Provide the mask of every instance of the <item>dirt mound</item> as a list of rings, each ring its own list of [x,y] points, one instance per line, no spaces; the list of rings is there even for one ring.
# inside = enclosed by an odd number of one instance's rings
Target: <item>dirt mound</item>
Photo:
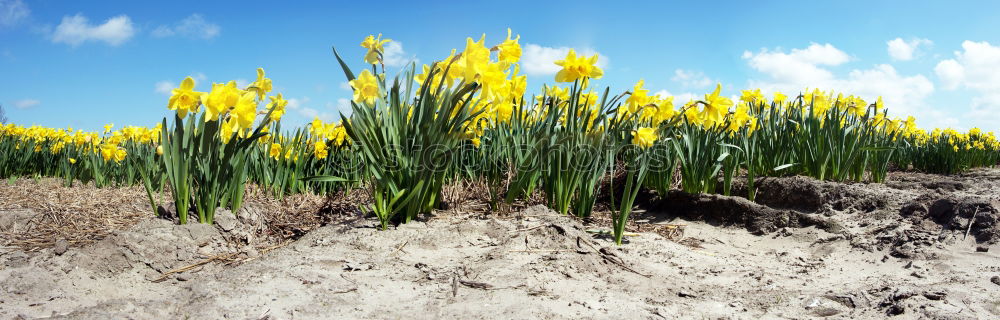
[[[194,223],[179,225],[164,219],[150,218],[142,221],[127,230],[116,231],[96,243],[79,249],[57,244],[54,248],[45,250],[30,260],[32,264],[54,270],[65,270],[81,267],[103,276],[114,276],[126,272],[137,272],[151,279],[158,279],[172,271],[209,259],[234,259],[259,255],[258,249],[267,244],[268,238],[262,236],[265,228],[257,211],[252,207],[245,207],[236,214],[222,208],[217,212],[215,225]]]
[[[921,289],[908,286],[887,286],[877,289],[873,289],[868,292],[881,298],[877,305],[887,316],[898,316],[906,314],[922,318],[943,319],[977,319],[969,315],[959,315],[963,309],[948,303],[948,291],[937,289]]]
[[[725,196],[712,194],[690,194],[678,191],[670,191],[655,208],[666,215],[683,217],[690,220],[702,220],[714,225],[738,225],[755,234],[766,234],[782,228],[815,226],[831,232],[836,232],[841,228],[838,224],[821,216],[792,210],[782,210],[755,203],[740,197]]]
[[[588,233],[581,220],[568,216],[561,215],[542,205],[536,205],[525,210],[525,215],[530,217],[523,222],[524,226],[511,231],[499,238],[500,242],[486,256],[486,265],[499,271],[506,268],[504,265],[515,256],[522,256],[526,254],[541,254],[546,262],[533,265],[529,268],[539,272],[555,272],[571,275],[595,277],[599,278],[631,268],[615,254],[616,249],[595,244],[595,237],[606,240],[612,239],[609,234],[596,234]]]
[[[79,256],[78,264],[111,276],[134,268],[151,269],[149,275],[153,276],[194,263],[200,257],[220,251],[226,242],[219,232],[213,226],[194,223],[181,226],[165,220],[157,219],[149,219],[138,224],[132,229],[115,233],[92,246],[84,248],[80,254],[71,254],[71,257]]]
[[[928,219],[941,226],[940,238],[973,236],[977,243],[987,243],[992,244],[1000,242],[1000,224],[998,220],[1000,216],[1000,203],[993,199],[979,196],[969,196],[949,195],[937,196],[929,194],[917,198],[903,206],[900,210],[900,215],[918,221],[922,219]]]
[[[757,179],[755,183],[757,188],[756,202],[770,207],[784,209],[791,209],[804,212],[818,212],[829,213],[833,211],[844,211],[851,210],[863,212],[870,212],[884,207],[888,204],[886,198],[871,190],[864,184],[845,184],[822,181],[802,176],[793,177],[767,177]],[[745,187],[741,186],[738,194],[746,194]]]

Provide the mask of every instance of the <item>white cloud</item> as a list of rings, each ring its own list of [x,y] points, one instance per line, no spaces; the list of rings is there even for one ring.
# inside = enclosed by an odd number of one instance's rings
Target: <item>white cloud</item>
[[[179,86],[176,82],[165,80],[156,83],[154,87],[154,91],[166,95],[171,95],[173,90]],[[196,86],[197,84],[206,82],[207,78],[204,73],[196,72],[189,75],[191,77],[195,80]]]
[[[128,16],[124,15],[117,16],[109,19],[100,25],[91,25],[86,17],[80,14],[72,16],[65,16],[57,27],[52,35],[52,41],[55,43],[65,43],[74,47],[88,41],[102,41],[110,45],[115,46],[119,45],[130,39],[136,33],[136,29]]]
[[[0,0],[0,27],[9,27],[17,25],[26,19],[30,14],[30,9],[20,0]]]
[[[336,103],[335,108],[337,111],[342,112],[349,114],[352,110],[352,108],[351,99],[345,98],[339,98]]]
[[[310,101],[310,97],[305,97],[301,98],[293,98],[287,99],[288,103],[286,107],[293,110],[297,110],[298,109]]]
[[[393,67],[400,67],[412,62],[419,62],[414,55],[407,56],[407,54],[403,48],[403,43],[396,41],[388,42],[384,47],[383,58],[383,62],[386,66]]]
[[[960,88],[968,89],[979,95],[972,98],[969,115],[969,126],[979,126],[989,128],[996,128],[1000,122],[1000,73],[996,72],[1000,69],[1000,46],[993,46],[988,41],[976,42],[967,40],[962,43],[962,51],[956,51],[954,59],[943,60],[936,65],[935,72],[945,88],[949,90],[954,90]]]
[[[568,47],[560,47],[556,48],[550,47],[545,47],[535,44],[525,44],[523,47],[523,52],[520,63],[521,68],[526,74],[534,76],[554,75],[562,68],[554,63],[554,62],[565,58],[570,48]],[[606,55],[600,54],[597,64],[598,67],[607,68],[609,60]],[[594,54],[598,54],[594,49],[585,48],[584,49],[576,50],[578,55],[590,56]]]
[[[339,113],[343,111],[346,115],[350,113],[350,99],[339,99],[335,102],[326,102],[324,105],[313,101],[308,97],[301,97],[299,98],[291,98],[287,99],[288,103],[286,107],[290,110],[294,110],[296,115],[300,117],[295,119],[302,119],[306,121],[312,121],[315,117],[325,122],[330,122],[339,117]],[[297,121],[293,119],[292,122]]]
[[[994,46],[987,42],[964,41],[962,45],[963,51],[955,51],[955,59],[949,59],[939,62],[935,69],[935,71],[947,89],[955,89],[959,86],[984,92],[993,92],[1000,91],[1000,71],[1000,46]]]
[[[701,71],[690,71],[676,68],[674,76],[670,80],[681,83],[684,87],[691,88],[704,88],[713,84],[713,80],[709,78]]]
[[[910,76],[900,75],[895,68],[888,64],[875,65],[868,69],[855,69],[848,72],[846,76],[837,76],[825,66],[838,66],[850,60],[849,55],[829,44],[821,45],[813,43],[805,49],[794,49],[789,53],[764,49],[758,53],[744,52],[743,57],[753,69],[765,75],[765,79],[750,79],[749,88],[760,88],[765,92],[781,91],[792,97],[807,88],[817,88],[858,95],[872,103],[881,95],[891,115],[898,116],[915,115],[921,124],[935,126],[955,119],[948,119],[940,112],[929,108],[926,100],[934,91],[934,84],[924,76],[919,74]]]
[[[742,56],[752,68],[760,72],[767,74],[776,79],[780,79],[787,82],[810,84],[834,77],[830,71],[819,66],[836,66],[848,62],[851,58],[842,51],[829,44],[821,45],[813,43],[805,49],[793,49],[789,54],[781,51],[771,51],[764,49],[755,54],[745,50]]]
[[[42,103],[38,100],[34,99],[21,99],[23,100],[18,100],[13,102],[14,107],[20,109],[25,109],[34,107],[39,105]]]
[[[174,26],[162,25],[153,30],[152,35],[158,37],[182,36],[191,38],[210,39],[214,38],[220,35],[221,31],[221,27],[216,24],[208,22],[202,15],[195,13],[172,25]]]
[[[173,89],[177,88],[177,84],[174,83],[169,81],[160,81],[155,84],[155,92],[160,93],[165,95],[169,95],[171,94]]]
[[[662,98],[670,96],[674,97],[673,102],[675,107],[680,107],[688,102],[693,100],[697,100],[701,98],[699,95],[692,93],[688,92],[677,94],[673,94],[666,90],[661,90],[654,93]]]
[[[351,85],[350,87],[350,83],[346,81],[339,83],[339,88],[343,90],[349,91],[353,91]]]
[[[317,118],[324,122],[331,122],[336,117],[333,113],[325,111],[321,111],[313,108],[308,107],[304,107],[297,110],[299,114],[306,118],[306,119],[311,120]]]
[[[945,89],[952,90],[956,89],[963,81],[965,71],[963,65],[954,60],[950,59],[939,62],[935,68],[935,72],[944,85]]]
[[[901,38],[897,38],[887,42],[887,47],[888,53],[892,59],[902,61],[908,61],[914,59],[916,52],[917,54],[918,47],[923,46],[928,46],[934,43],[928,39],[914,38],[908,41],[904,40]]]

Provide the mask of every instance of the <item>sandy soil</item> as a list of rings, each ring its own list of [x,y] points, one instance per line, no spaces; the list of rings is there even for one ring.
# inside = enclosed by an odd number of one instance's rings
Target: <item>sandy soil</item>
[[[181,225],[151,217],[81,247],[60,241],[39,251],[8,247],[0,252],[0,318],[108,319],[113,318],[267,319],[534,318],[668,318],[887,318],[987,319],[1000,317],[1000,170],[990,169],[951,177],[895,172],[885,184],[836,184],[799,177],[762,179],[757,204],[738,197],[665,194],[666,201],[648,202],[637,214],[632,229],[640,232],[621,247],[588,230],[603,228],[600,216],[586,223],[534,206],[505,217],[448,211],[387,231],[377,231],[373,219],[353,218],[314,229],[292,242],[275,244],[264,241],[266,218],[253,204],[235,214],[218,214],[217,226]],[[33,209],[0,208],[0,228],[29,230]],[[668,225],[684,225],[683,237],[671,232]]]

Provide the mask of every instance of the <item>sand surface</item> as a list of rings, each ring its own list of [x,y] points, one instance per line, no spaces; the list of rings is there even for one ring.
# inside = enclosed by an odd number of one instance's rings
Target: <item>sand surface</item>
[[[373,219],[354,218],[314,229],[295,241],[262,248],[251,246],[264,227],[252,204],[235,214],[226,212],[215,226],[197,225],[178,226],[169,221],[150,217],[93,243],[78,246],[57,243],[54,247],[31,251],[9,246],[0,251],[0,318],[113,319],[474,319],[543,318],[547,319],[802,318],[905,318],[984,319],[1000,317],[1000,204],[1000,170],[990,168],[950,177],[910,173],[893,173],[885,184],[837,184],[799,177],[762,179],[758,204],[735,197],[669,194],[664,201],[648,201],[635,215],[634,230],[643,231],[618,247],[609,238],[586,231],[607,227],[559,215],[537,205],[507,216],[442,212],[413,223],[379,232]],[[0,208],[0,227],[29,229],[33,208]],[[667,224],[684,226],[683,236],[664,237]]]

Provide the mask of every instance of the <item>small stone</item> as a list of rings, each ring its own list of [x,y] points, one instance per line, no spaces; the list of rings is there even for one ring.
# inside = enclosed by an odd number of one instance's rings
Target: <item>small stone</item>
[[[60,239],[58,240],[57,240],[53,249],[53,252],[57,255],[61,256],[62,255],[68,250],[69,246],[68,241],[65,239]]]
[[[977,252],[987,252],[989,251],[989,247],[985,246],[977,246],[976,251]]]
[[[828,317],[836,315],[840,313],[840,311],[836,309],[828,307],[819,307],[812,310],[810,311],[815,315],[821,317]]]
[[[995,284],[1000,285],[1000,276],[994,276],[989,280]]]
[[[237,219],[235,215],[231,211],[223,209],[219,209],[216,213],[214,217],[214,221],[215,225],[219,227],[223,231],[227,232],[231,231],[235,228],[237,223]]]
[[[691,293],[686,291],[680,291],[676,294],[680,297],[693,298],[697,298],[697,295]]]
[[[179,281],[188,281],[191,279],[191,275],[182,273],[177,275],[176,278]]]
[[[197,251],[199,255],[207,257],[214,255],[214,249],[209,246],[201,246],[203,247],[199,247]]]
[[[926,292],[922,295],[926,298],[930,300],[941,300],[945,298],[946,294],[947,293],[940,291],[936,291],[938,292]]]

